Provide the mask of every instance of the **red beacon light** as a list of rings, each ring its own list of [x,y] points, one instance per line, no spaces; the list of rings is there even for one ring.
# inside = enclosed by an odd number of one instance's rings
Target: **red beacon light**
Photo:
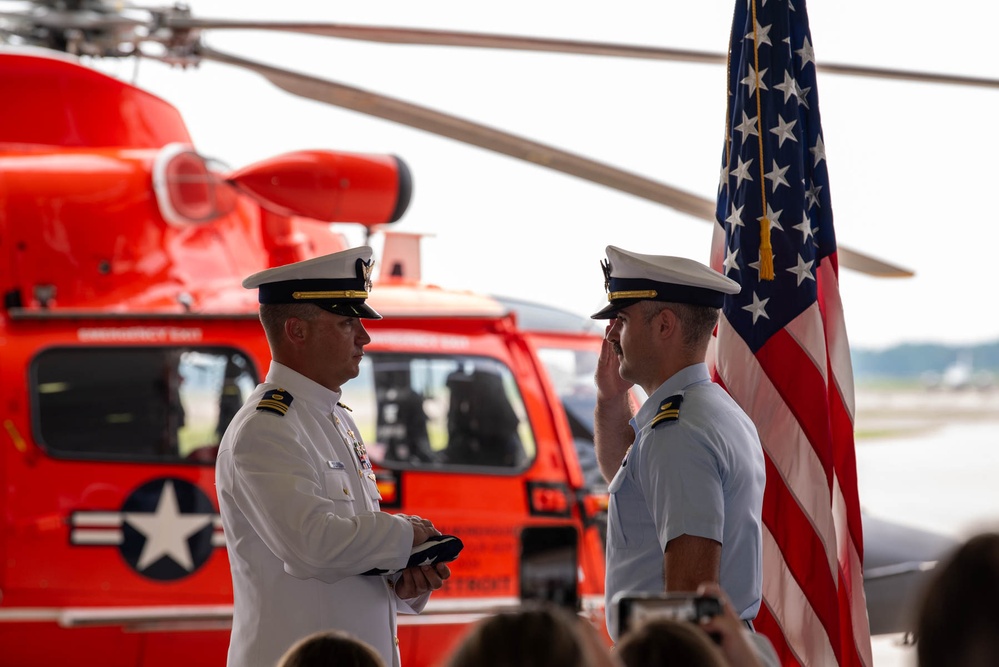
[[[153,187],[161,215],[169,223],[176,226],[184,226],[207,223],[229,213],[235,208],[236,198],[232,186],[225,182],[211,163],[187,144],[173,143],[164,147],[155,158],[153,165]]]
[[[394,222],[402,216],[409,204],[412,192],[412,179],[409,169],[401,159],[392,155],[368,155],[319,150],[308,150],[284,154],[252,164],[229,175],[226,180],[240,191],[256,200],[265,208],[281,215],[296,215],[327,222],[354,222],[368,225]]]

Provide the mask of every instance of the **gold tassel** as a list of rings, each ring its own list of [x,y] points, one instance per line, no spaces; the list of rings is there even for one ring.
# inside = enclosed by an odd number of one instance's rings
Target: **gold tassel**
[[[762,85],[760,79],[759,56],[759,45],[757,31],[756,5],[755,0],[751,2],[754,46],[754,60],[756,80],[755,93],[757,112],[757,140],[759,151],[759,158],[758,171],[760,179],[762,215],[760,233],[760,261],[759,276],[761,280],[774,281],[773,254],[771,244],[771,225],[767,214],[768,210],[764,171],[765,167],[763,145],[764,132],[762,126],[763,116],[762,112],[761,95]]]
[[[770,281],[774,280],[774,274],[773,255],[770,234],[770,220],[765,215],[761,221],[760,265],[759,274],[761,280],[766,280]]]

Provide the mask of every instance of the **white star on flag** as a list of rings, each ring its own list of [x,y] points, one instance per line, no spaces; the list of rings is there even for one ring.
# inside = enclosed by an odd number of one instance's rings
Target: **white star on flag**
[[[760,316],[769,319],[769,317],[765,311],[765,307],[770,298],[759,299],[758,295],[754,291],[753,296],[753,303],[742,307],[742,309],[751,312],[753,317],[753,324],[755,324]]]

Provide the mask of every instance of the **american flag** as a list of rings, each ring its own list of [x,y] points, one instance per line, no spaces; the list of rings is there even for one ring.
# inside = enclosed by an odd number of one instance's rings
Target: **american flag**
[[[763,604],[755,626],[774,643],[783,665],[873,665],[862,574],[863,546],[853,435],[854,398],[853,375],[838,286],[838,265],[826,159],[820,120],[813,51],[804,0],[736,0],[728,74],[727,128],[711,266],[743,284],[741,294],[726,299],[714,354],[715,377],[756,422],[765,451],[767,479],[763,510]]]

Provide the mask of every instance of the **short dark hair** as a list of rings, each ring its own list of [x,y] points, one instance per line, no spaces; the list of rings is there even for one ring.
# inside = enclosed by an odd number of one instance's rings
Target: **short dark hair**
[[[266,337],[272,346],[280,340],[284,324],[288,319],[293,317],[307,321],[315,320],[321,312],[320,308],[314,304],[304,303],[295,303],[293,304],[261,304],[259,308],[259,318],[264,329]]]
[[[616,648],[617,656],[625,667],[646,667],[650,666],[667,667],[671,665],[690,667],[726,667],[728,663],[722,652],[712,641],[705,631],[691,622],[666,619],[652,619],[643,623],[623,636]]]
[[[468,632],[445,663],[446,667],[507,667],[514,665],[521,667],[588,667],[594,664],[573,616],[558,607],[544,605],[527,607],[513,612],[500,613],[477,622]]]
[[[919,667],[935,667],[947,665],[959,665],[973,667],[999,664],[999,605],[994,598],[995,591],[999,591],[999,533],[983,533],[971,538],[938,566],[924,594],[916,626],[916,650]]]
[[[650,322],[662,311],[668,309],[673,312],[681,324],[683,333],[683,343],[686,347],[695,348],[708,342],[718,321],[719,309],[713,307],[681,303],[653,301],[648,300],[642,302],[646,323]]]
[[[279,661],[277,667],[325,667],[329,665],[340,667],[386,667],[379,653],[368,644],[348,633],[336,630],[330,630],[315,633],[304,638],[292,646]]]

